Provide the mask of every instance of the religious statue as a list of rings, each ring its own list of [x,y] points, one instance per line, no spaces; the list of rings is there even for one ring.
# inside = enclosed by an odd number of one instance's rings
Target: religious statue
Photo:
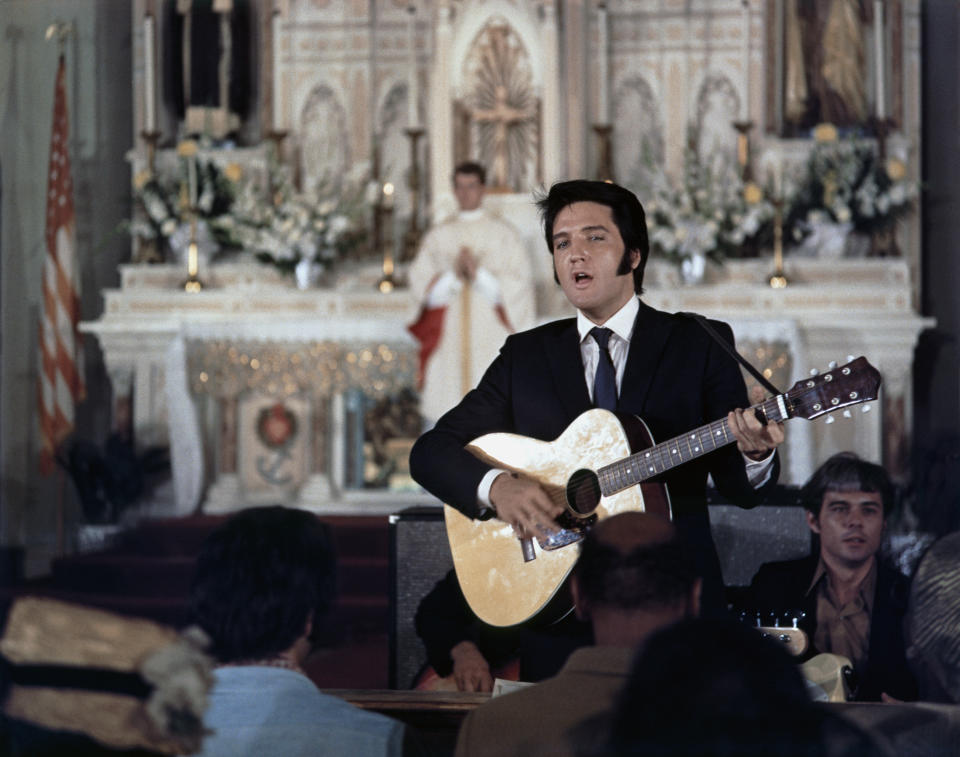
[[[222,139],[239,130],[243,119],[249,111],[252,80],[250,51],[253,47],[250,0],[169,0],[167,11],[168,36],[165,77],[167,99],[184,127],[185,134],[204,134],[216,139]]]
[[[784,117],[786,122],[802,132],[821,122],[828,122],[840,127],[864,124],[869,116],[867,97],[865,31],[873,20],[872,5],[869,0],[789,0],[786,4],[785,27],[786,51],[785,56]]]

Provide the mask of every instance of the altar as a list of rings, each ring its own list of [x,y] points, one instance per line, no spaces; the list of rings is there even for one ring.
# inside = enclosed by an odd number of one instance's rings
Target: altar
[[[175,514],[224,512],[255,504],[282,502],[324,513],[388,513],[404,506],[433,502],[406,475],[406,455],[418,429],[408,416],[415,408],[416,345],[404,327],[415,318],[417,306],[401,287],[386,295],[376,289],[378,269],[369,267],[340,272],[330,287],[299,290],[273,269],[251,263],[211,265],[204,290],[191,295],[180,288],[183,271],[175,265],[122,265],[120,289],[106,290],[103,317],[81,326],[100,341],[113,385],[115,428],[129,428],[139,448],[170,445],[175,495],[160,511]],[[653,261],[648,269],[644,301],[661,310],[699,312],[731,323],[741,352],[783,391],[815,371],[863,354],[882,374],[880,401],[816,419],[789,421],[780,482],[800,485],[829,454],[845,449],[884,463],[896,478],[906,475],[911,423],[911,363],[917,336],[933,322],[912,312],[907,262],[897,259],[787,261],[788,287],[774,290],[765,282],[769,260],[730,261],[709,270],[703,284],[684,285],[676,267]],[[570,315],[561,298],[541,297],[540,321]],[[530,250],[548,260],[544,250]],[[537,286],[549,292],[550,281]]]

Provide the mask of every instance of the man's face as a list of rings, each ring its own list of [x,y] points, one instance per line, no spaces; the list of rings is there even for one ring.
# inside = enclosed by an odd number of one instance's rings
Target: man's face
[[[454,177],[454,193],[460,209],[466,211],[478,209],[484,197],[485,188],[476,174],[468,173],[457,173]]]
[[[561,286],[568,300],[594,323],[601,324],[616,312],[634,295],[633,276],[629,273],[619,276],[617,272],[624,254],[625,244],[613,219],[612,209],[607,205],[591,202],[576,202],[562,209],[554,219],[552,243],[555,271]],[[630,251],[631,271],[640,263],[640,251]]]
[[[853,491],[828,491],[823,495],[819,517],[807,511],[807,520],[811,529],[820,536],[821,554],[828,565],[839,565],[849,568],[861,566],[873,557],[880,548],[885,522],[881,493],[875,492]]]

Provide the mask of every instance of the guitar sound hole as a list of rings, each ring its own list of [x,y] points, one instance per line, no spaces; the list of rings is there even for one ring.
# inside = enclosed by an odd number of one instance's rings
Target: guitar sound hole
[[[577,513],[583,515],[588,515],[596,509],[600,502],[601,492],[597,475],[591,470],[582,469],[575,472],[570,478],[567,485],[567,500],[571,508]]]

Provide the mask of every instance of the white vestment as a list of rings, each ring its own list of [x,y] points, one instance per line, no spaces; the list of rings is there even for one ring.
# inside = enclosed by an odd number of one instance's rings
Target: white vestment
[[[533,326],[535,311],[535,296],[532,266],[518,230],[507,222],[480,209],[473,211],[461,211],[457,217],[436,226],[427,233],[409,269],[409,290],[423,308],[443,308],[441,337],[425,366],[421,396],[421,411],[425,420],[432,424],[445,412],[458,403],[465,393],[476,385],[509,334]],[[478,271],[475,281],[469,287],[456,277],[455,266],[461,247],[469,247],[477,263]],[[465,358],[470,366],[464,376]]]

